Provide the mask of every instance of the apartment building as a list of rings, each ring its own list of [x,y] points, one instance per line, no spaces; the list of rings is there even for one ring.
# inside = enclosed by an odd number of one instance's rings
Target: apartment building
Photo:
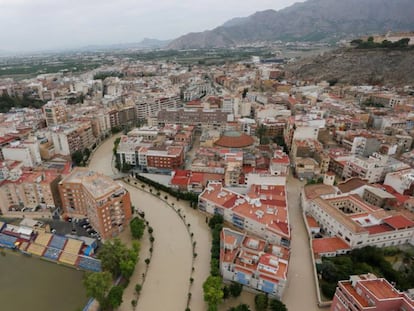
[[[44,116],[46,120],[47,127],[50,127],[65,123],[68,121],[68,117],[66,109],[66,102],[62,100],[56,100],[54,101],[50,101],[45,104],[42,108],[42,111]]]
[[[210,182],[199,197],[199,209],[211,214],[218,214],[223,215],[224,219],[238,228],[249,232],[267,240],[271,243],[286,246],[290,246],[290,232],[285,183],[275,184],[275,179],[271,179],[271,182],[260,184],[251,184],[246,195],[239,194],[223,187],[221,182]]]
[[[56,154],[66,155],[70,155],[78,150],[82,150],[86,148],[90,148],[97,141],[93,134],[92,125],[90,121],[85,121],[83,122],[76,122],[63,124],[56,127],[50,130],[52,139],[54,146]]]
[[[16,141],[12,142],[7,146],[2,148],[3,158],[5,160],[19,161],[23,163],[23,165],[29,167],[33,167],[41,163],[41,158],[39,144],[35,138],[30,139],[23,141]]]
[[[237,232],[227,228],[223,228],[220,237],[221,241],[220,246],[220,271],[224,280],[237,282],[244,285],[245,287],[254,289],[265,293],[280,300],[287,285],[287,279],[289,255],[289,250],[279,245],[271,244],[264,240],[243,233]]]
[[[57,185],[61,178],[60,174],[52,170],[30,171],[24,171],[17,167],[17,170],[12,170],[7,174],[7,178],[0,183],[0,205],[2,213],[6,215],[10,212],[24,212],[27,208],[31,211],[49,211],[59,206],[60,202]]]
[[[330,310],[333,311],[385,311],[397,310],[402,311],[414,311],[414,300],[404,293],[400,292],[384,278],[379,278],[372,274],[367,274],[363,275],[352,275],[348,281],[339,281]]]
[[[118,183],[105,175],[91,171],[87,168],[76,167],[69,175],[59,182],[59,191],[64,214],[69,216],[88,217],[92,226],[104,239],[113,237],[123,230],[132,217],[130,196],[129,192]]]
[[[157,117],[157,121],[159,125],[169,124],[188,125],[212,127],[217,128],[224,127],[228,120],[229,113],[222,111],[218,109],[163,109],[159,111]]]
[[[342,178],[347,179],[353,177],[358,177],[362,179],[366,179],[369,183],[373,183],[383,181],[387,173],[392,172],[399,171],[410,167],[404,163],[386,155],[382,155],[377,153],[373,153],[369,158],[365,158],[358,156],[348,157],[343,169]]]
[[[286,153],[281,150],[275,150],[272,158],[270,161],[270,167],[269,167],[271,175],[275,175],[288,176],[290,165],[290,161],[289,157]]]
[[[146,162],[146,167],[142,168],[145,168],[149,171],[171,171],[175,169],[181,168],[184,163],[184,148],[181,146],[161,146],[159,147],[150,147],[152,148],[141,147],[138,151],[138,159],[144,159],[145,157],[145,161],[139,162],[139,164]]]
[[[414,194],[414,169],[409,168],[411,169],[400,170],[402,171],[392,172],[387,174],[384,181],[384,185],[386,185],[390,186],[396,191],[401,194],[409,195],[413,196]]]
[[[160,97],[153,97],[148,94],[139,98],[138,98],[135,104],[138,119],[145,119],[149,117],[153,117],[157,116],[158,112],[164,109],[176,109],[181,106],[181,102],[179,94],[167,94]]]

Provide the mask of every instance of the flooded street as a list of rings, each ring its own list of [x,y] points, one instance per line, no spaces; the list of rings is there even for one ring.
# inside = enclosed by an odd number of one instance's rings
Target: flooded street
[[[138,310],[185,310],[190,276],[195,279],[191,289],[192,296],[190,304],[191,311],[206,311],[206,306],[203,300],[202,284],[209,274],[210,250],[211,241],[209,229],[205,222],[205,215],[189,207],[187,202],[177,200],[168,195],[167,202],[176,208],[180,208],[185,218],[186,223],[190,223],[190,231],[194,235],[197,256],[194,263],[195,270],[191,275],[192,249],[191,241],[185,225],[177,214],[164,200],[164,192],[158,197],[148,193],[148,186],[142,189],[139,181],[136,186],[125,185],[131,194],[132,204],[145,212],[146,218],[154,229],[155,240],[153,254],[146,280],[138,304]],[[289,281],[283,299],[289,310],[294,311],[306,310],[311,311],[327,310],[318,308],[308,239],[299,204],[299,195],[302,184],[299,180],[289,177],[288,182],[288,194],[290,222],[292,227],[292,246],[289,271]],[[108,140],[96,151],[91,160],[90,168],[108,175],[113,175],[111,164],[114,137]],[[149,243],[144,239],[141,249],[141,258],[129,287],[125,292],[123,304],[119,310],[132,310],[131,301],[134,297],[132,288],[138,282],[145,267],[143,261],[146,257],[145,253]],[[228,307],[243,302],[254,306],[254,294],[243,292],[241,297],[236,300],[229,300],[220,305],[220,310],[225,311]]]
[[[145,212],[146,218],[154,230],[155,239],[152,258],[146,278],[138,303],[137,310],[185,310],[190,277],[195,278],[191,288],[192,297],[190,303],[191,310],[200,311],[207,310],[203,298],[202,284],[209,274],[210,250],[210,232],[205,220],[205,216],[189,207],[187,202],[179,201],[169,196],[167,202],[181,209],[181,214],[185,216],[186,225],[173,209],[166,204],[163,200],[165,193],[158,197],[148,193],[148,186],[144,192],[137,181],[137,188],[130,185],[124,184],[131,194],[132,204]],[[103,144],[93,155],[89,167],[93,170],[109,175],[113,174],[110,164],[112,157],[113,140],[117,137],[112,137]],[[123,298],[124,302],[118,310],[132,310],[131,300],[135,298],[131,289],[141,277],[144,267],[142,263],[145,259],[143,254],[148,245],[145,239],[142,243],[140,261]],[[191,275],[192,251],[192,245],[186,224],[190,223],[190,231],[193,235],[193,239],[196,243],[196,250],[197,256],[194,262],[194,271]]]
[[[82,285],[82,279],[84,272],[36,258],[28,257],[17,252],[7,251],[5,256],[0,255],[0,309],[12,311],[28,310],[39,311],[74,311],[83,308],[87,301],[86,291]]]
[[[299,180],[289,176],[287,185],[289,213],[290,224],[292,228],[291,251],[288,276],[288,286],[285,291],[283,301],[290,311],[299,311],[303,310],[310,311],[315,311],[328,310],[319,308],[317,304],[316,290],[315,285],[307,232],[303,221],[302,212],[300,206],[300,193],[302,184]]]

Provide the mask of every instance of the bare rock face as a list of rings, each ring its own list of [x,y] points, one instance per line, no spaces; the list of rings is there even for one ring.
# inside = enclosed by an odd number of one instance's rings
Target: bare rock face
[[[414,84],[414,71],[410,69],[414,67],[414,48],[409,49],[372,49],[368,50],[364,49],[341,49],[311,58],[304,59],[295,63],[289,65],[286,69],[290,78],[296,78],[301,80],[316,81],[331,81],[336,83],[358,85],[364,84],[385,85],[407,85]]]
[[[179,49],[190,48],[223,47],[233,46],[237,44],[248,43],[260,41],[273,41],[277,40],[288,41],[319,41],[338,40],[347,36],[357,36],[370,33],[384,33],[390,30],[394,31],[403,30],[414,30],[414,0],[309,0],[302,3],[297,3],[287,8],[278,11],[272,10],[261,11],[247,17],[233,19],[212,30],[196,33],[191,33],[175,39],[170,43],[169,48]]]

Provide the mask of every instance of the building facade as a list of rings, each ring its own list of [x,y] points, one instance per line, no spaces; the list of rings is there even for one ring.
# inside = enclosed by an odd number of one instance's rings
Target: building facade
[[[105,239],[115,236],[124,229],[131,219],[132,215],[130,196],[129,192],[119,184],[103,174],[93,172],[86,168],[76,167],[71,174],[64,178],[59,184],[59,191],[62,203],[62,207],[64,214],[69,216],[88,217],[91,225],[96,231],[100,233],[101,237]]]

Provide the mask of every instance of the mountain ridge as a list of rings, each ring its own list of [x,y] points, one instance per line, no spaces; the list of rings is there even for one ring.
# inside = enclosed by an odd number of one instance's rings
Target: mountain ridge
[[[172,41],[167,47],[171,49],[227,47],[239,44],[251,43],[259,41],[319,41],[338,40],[345,37],[363,35],[373,33],[384,33],[390,30],[395,31],[408,31],[414,29],[414,0],[345,0],[308,0],[277,11],[271,9],[257,12],[247,17],[237,17],[226,22],[222,25],[211,30],[187,34]]]

